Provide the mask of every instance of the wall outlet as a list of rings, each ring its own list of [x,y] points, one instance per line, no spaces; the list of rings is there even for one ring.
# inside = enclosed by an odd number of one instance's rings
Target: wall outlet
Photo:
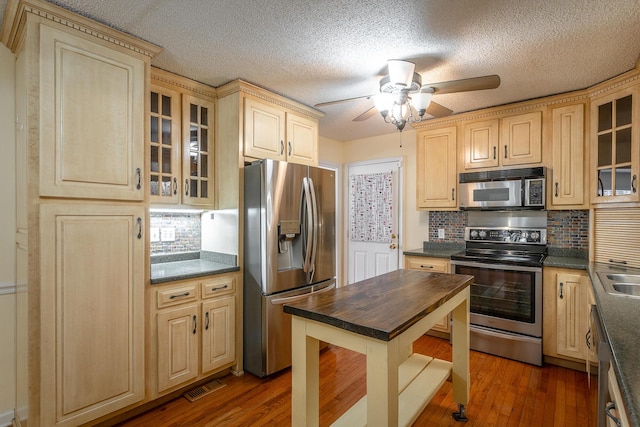
[[[439,228],[438,231],[438,238],[440,239],[444,239],[445,237],[445,229],[441,228]]]
[[[159,242],[160,240],[160,229],[157,227],[151,227],[150,230],[150,242]]]
[[[175,228],[161,228],[160,231],[160,235],[161,241],[166,242],[170,242],[175,241]]]

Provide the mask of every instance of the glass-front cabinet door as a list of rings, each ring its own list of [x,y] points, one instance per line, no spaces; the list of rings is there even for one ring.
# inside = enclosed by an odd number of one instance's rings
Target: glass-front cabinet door
[[[181,155],[180,144],[181,140],[180,136],[181,130],[180,94],[165,88],[152,86],[150,93],[150,131],[149,136],[150,166],[149,177],[150,199],[151,203],[171,203],[176,204],[180,202],[180,161]]]
[[[213,173],[214,155],[214,104],[206,100],[188,95],[183,95],[183,177],[182,181],[183,191],[183,203],[193,205],[214,205],[214,178]]]
[[[617,91],[613,94],[593,101],[592,108],[592,115],[593,157],[594,165],[593,172],[592,203],[638,201],[638,174],[639,152],[638,123],[637,118],[639,97],[635,88]]]

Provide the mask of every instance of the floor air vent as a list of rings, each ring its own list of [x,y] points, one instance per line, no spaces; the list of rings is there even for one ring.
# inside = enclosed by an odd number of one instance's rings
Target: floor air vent
[[[200,386],[186,392],[183,395],[188,401],[193,402],[221,388],[225,386],[225,384],[223,384],[218,380],[214,380]]]

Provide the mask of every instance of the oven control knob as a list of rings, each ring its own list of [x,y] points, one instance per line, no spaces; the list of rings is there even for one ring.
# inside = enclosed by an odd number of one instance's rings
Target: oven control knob
[[[477,238],[478,234],[478,231],[476,230],[471,230],[470,234],[471,238]]]
[[[479,233],[480,238],[484,239],[486,236],[486,231],[484,230],[480,230]]]
[[[539,240],[540,234],[536,231],[532,231],[530,236],[532,240],[534,242]]]
[[[524,239],[526,241],[529,236],[529,233],[525,231],[524,230],[521,234],[521,239]]]

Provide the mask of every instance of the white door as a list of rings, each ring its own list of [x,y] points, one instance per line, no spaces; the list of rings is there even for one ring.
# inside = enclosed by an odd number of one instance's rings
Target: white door
[[[347,184],[348,192],[347,219],[346,224],[348,240],[347,244],[348,258],[348,284],[360,281],[398,269],[400,249],[399,234],[400,236],[399,223],[401,204],[401,178],[402,164],[401,159],[382,159],[381,160],[349,164]]]

